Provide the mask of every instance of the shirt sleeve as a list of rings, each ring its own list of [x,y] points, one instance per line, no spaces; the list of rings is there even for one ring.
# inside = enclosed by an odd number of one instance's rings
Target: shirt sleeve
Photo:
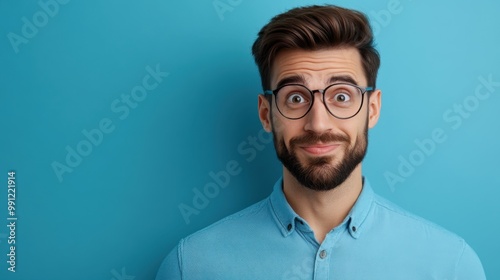
[[[182,280],[180,254],[181,247],[180,244],[174,248],[167,256],[163,261],[157,273],[156,280]]]
[[[484,272],[483,267],[479,258],[472,248],[466,243],[461,256],[458,261],[456,269],[456,278],[454,279],[461,280],[472,279],[483,280],[487,280]]]

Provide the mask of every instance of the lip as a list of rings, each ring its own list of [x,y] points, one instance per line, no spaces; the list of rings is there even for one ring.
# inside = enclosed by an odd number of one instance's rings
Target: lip
[[[315,155],[323,155],[328,153],[334,150],[340,146],[340,144],[315,144],[313,145],[303,146],[299,147],[307,152],[307,153]]]

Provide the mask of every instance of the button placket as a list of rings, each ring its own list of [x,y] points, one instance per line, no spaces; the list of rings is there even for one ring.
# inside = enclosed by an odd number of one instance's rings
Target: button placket
[[[333,253],[334,244],[339,238],[342,231],[337,231],[332,229],[325,237],[322,243],[317,247],[315,264],[315,268],[314,279],[329,279],[331,264]]]
[[[319,250],[317,253],[316,257],[314,274],[314,279],[329,279],[330,262],[328,261],[329,257],[329,253],[328,252],[325,248],[324,246],[320,246]]]

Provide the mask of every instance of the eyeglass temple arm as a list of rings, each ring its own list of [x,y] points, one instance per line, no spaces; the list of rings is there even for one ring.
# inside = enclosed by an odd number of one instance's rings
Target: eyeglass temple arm
[[[375,89],[372,87],[368,87],[364,88],[365,92],[373,91]]]

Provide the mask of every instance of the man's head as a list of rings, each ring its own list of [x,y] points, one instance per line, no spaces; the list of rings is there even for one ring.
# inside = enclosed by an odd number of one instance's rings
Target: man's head
[[[261,75],[263,89],[268,94],[259,96],[259,116],[265,129],[273,132],[274,142],[278,157],[286,169],[304,186],[314,190],[330,190],[343,183],[360,164],[366,152],[367,142],[367,130],[375,125],[378,119],[380,107],[380,91],[374,89],[380,61],[378,53],[373,46],[373,37],[368,21],[364,15],[359,12],[333,6],[312,6],[294,9],[275,17],[261,29],[252,50]]]

